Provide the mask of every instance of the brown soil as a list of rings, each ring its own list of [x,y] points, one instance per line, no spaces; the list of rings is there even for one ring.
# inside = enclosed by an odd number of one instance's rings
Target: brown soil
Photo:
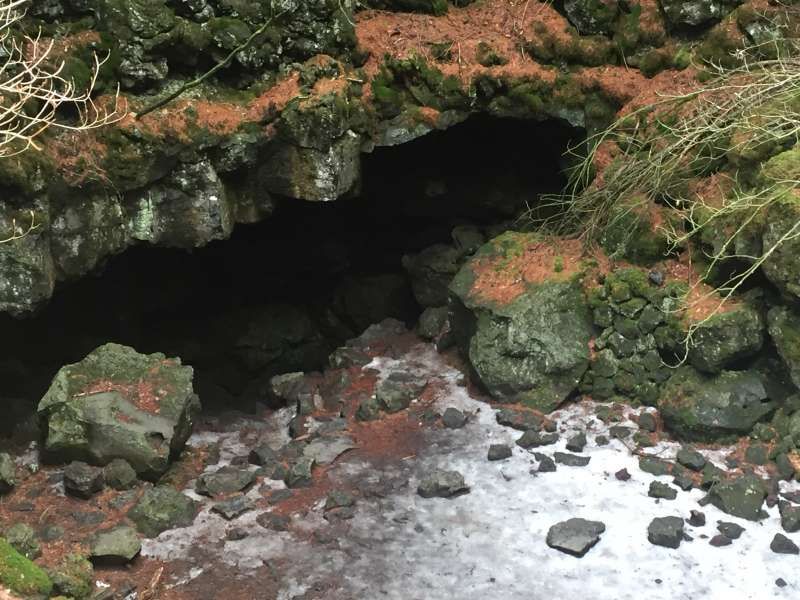
[[[730,299],[724,302],[721,296],[709,285],[701,281],[701,275],[693,268],[688,253],[684,253],[679,260],[662,262],[662,267],[669,278],[684,282],[689,286],[689,292],[686,299],[687,307],[683,317],[690,323],[700,322],[715,314],[721,314],[735,310],[740,304],[734,299]]]
[[[535,240],[513,256],[507,258],[500,256],[480,258],[472,262],[472,268],[475,278],[470,294],[480,301],[504,305],[508,304],[523,294],[528,286],[546,281],[565,281],[580,273],[584,269],[588,256],[581,241],[576,239],[558,239],[552,238],[545,241]],[[561,268],[557,269],[559,261]]]

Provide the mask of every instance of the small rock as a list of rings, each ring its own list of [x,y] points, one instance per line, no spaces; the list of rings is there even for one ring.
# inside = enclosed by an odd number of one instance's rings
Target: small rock
[[[632,432],[632,429],[628,427],[622,426],[616,425],[618,426],[613,426],[609,429],[609,433],[611,438],[623,440],[629,438]]]
[[[444,470],[436,469],[422,479],[418,487],[418,494],[424,498],[430,498],[435,497],[448,498],[465,493],[469,492],[469,488],[466,484],[462,475],[455,471]]]
[[[493,444],[489,446],[488,455],[488,461],[497,461],[504,460],[512,456],[512,451],[511,447],[505,444]]]
[[[725,479],[725,472],[720,468],[709,462],[702,468],[702,478],[700,486],[703,489],[708,489]]]
[[[65,532],[64,528],[58,525],[50,524],[43,527],[39,532],[39,538],[44,542],[51,542],[56,541],[60,539],[64,536]]]
[[[16,484],[16,467],[14,461],[8,453],[0,453],[0,494],[5,494],[12,490]]]
[[[645,456],[639,457],[639,467],[642,471],[658,476],[668,475],[670,471],[670,464],[667,462],[657,458]]]
[[[134,559],[141,550],[141,543],[134,529],[127,526],[120,526],[109,530],[100,532],[92,539],[90,550],[90,557],[93,562],[105,564],[124,564]]]
[[[327,496],[325,506],[325,511],[334,509],[354,506],[355,502],[355,498],[348,492],[339,490],[334,490]]]
[[[597,446],[604,446],[609,444],[609,440],[607,436],[603,435],[599,435],[597,436],[596,436],[594,441]]]
[[[212,511],[220,515],[227,520],[231,520],[254,508],[254,503],[251,499],[241,494],[234,497],[215,503],[212,508]]]
[[[144,536],[152,538],[167,530],[180,527],[186,527],[192,523],[197,513],[197,504],[191,499],[171,486],[161,485],[150,489],[146,490],[134,507],[128,512],[128,516]]]
[[[566,449],[572,452],[582,452],[587,444],[587,439],[585,434],[582,432],[575,435],[569,439],[566,445]]]
[[[263,528],[278,531],[288,531],[290,522],[287,517],[269,512],[267,512],[260,515],[256,518],[256,522]]]
[[[538,472],[545,473],[551,472],[555,472],[557,469],[555,461],[550,457],[544,454],[536,452],[534,455],[539,464],[538,465]]]
[[[655,432],[657,428],[657,422],[654,415],[648,412],[643,412],[638,419],[638,424],[641,429],[648,432]]]
[[[284,480],[285,484],[290,488],[296,488],[309,487],[313,482],[313,477],[312,473],[315,462],[313,458],[309,457],[302,457],[292,464]]]
[[[197,481],[195,487],[198,494],[214,497],[223,496],[231,493],[240,492],[254,483],[256,478],[255,474],[251,471],[230,466],[225,466],[212,473],[205,473],[200,476]]]
[[[556,524],[549,529],[546,540],[547,545],[553,548],[576,557],[583,557],[592,547],[598,543],[600,536],[606,529],[604,522],[590,521],[579,518],[573,518]]]
[[[402,372],[392,372],[382,381],[378,385],[376,391],[376,398],[380,407],[390,413],[395,413],[408,408],[412,400],[417,399],[426,386],[428,381],[421,380],[414,374]]]
[[[268,496],[267,500],[270,505],[274,505],[289,499],[294,496],[294,492],[288,489],[282,489],[280,490],[275,490]]]
[[[653,270],[648,273],[648,278],[653,285],[660,286],[663,284],[665,277],[662,271]]]
[[[556,462],[567,466],[580,467],[587,466],[592,458],[588,456],[583,456],[567,453],[559,452],[555,452],[554,457]]]
[[[89,499],[93,495],[103,489],[104,485],[104,478],[102,469],[80,461],[74,461],[67,466],[64,470],[64,486],[67,493],[74,496],[85,499]]]
[[[615,473],[615,476],[617,480],[623,481],[627,481],[631,479],[631,475],[630,474],[625,467]]]
[[[30,560],[34,560],[41,556],[41,548],[33,528],[26,524],[22,523],[17,523],[9,528],[4,532],[4,536],[9,544],[18,552]]]
[[[234,527],[229,529],[226,535],[226,540],[231,541],[240,541],[247,538],[249,536],[249,532],[246,528],[242,527]]]
[[[80,599],[89,598],[95,586],[94,570],[90,561],[80,554],[68,554],[49,572],[53,585],[53,592],[69,598]]]
[[[710,539],[709,544],[715,547],[720,547],[727,546],[732,544],[732,540],[726,536],[722,534],[717,534]]]
[[[375,397],[370,397],[361,401],[356,411],[355,416],[358,421],[372,421],[378,419],[380,416],[380,405]]]
[[[790,539],[782,534],[778,533],[774,536],[769,548],[775,553],[782,554],[793,554],[795,555],[800,554],[800,548]]]
[[[106,484],[113,489],[120,491],[128,490],[136,486],[138,480],[136,471],[126,460],[120,458],[112,460],[103,470],[103,474]]]
[[[678,452],[676,458],[678,463],[694,471],[701,471],[706,464],[706,459],[700,452],[688,447],[682,447]]]
[[[763,518],[767,515],[761,508],[767,492],[761,479],[753,475],[744,475],[730,481],[723,481],[712,487],[707,497],[711,503],[721,510],[734,516],[755,521]]]
[[[527,449],[549,445],[556,443],[559,437],[557,433],[543,433],[532,430],[527,430],[516,442],[516,444],[523,448]]]
[[[700,511],[694,510],[690,510],[690,517],[688,520],[689,524],[694,527],[700,527],[705,526],[706,522],[706,517],[704,513]]]
[[[670,516],[664,517],[654,518],[648,526],[648,539],[652,544],[675,549],[679,547],[684,535],[684,521],[679,517]]]
[[[775,582],[776,586],[780,587],[778,588],[783,588],[787,586],[788,585],[786,581],[785,580],[781,578],[777,578]]]
[[[498,424],[522,431],[537,430],[541,428],[543,424],[543,419],[538,415],[529,411],[511,408],[504,408],[496,412],[496,420]]]
[[[781,518],[781,525],[784,530],[789,533],[800,531],[800,506],[794,506],[788,502],[784,501],[779,501],[779,510]]]
[[[738,539],[746,529],[735,523],[722,521],[717,521],[717,528],[719,532],[732,540]]]
[[[652,481],[648,490],[648,496],[655,498],[673,500],[677,498],[677,490],[671,487],[667,484],[656,481]]]
[[[445,427],[451,429],[459,429],[465,426],[467,419],[463,412],[453,407],[448,407],[442,415],[442,422]]]
[[[745,452],[745,460],[754,465],[765,465],[768,461],[768,449],[764,444],[754,443],[749,446]]]
[[[252,464],[260,466],[264,466],[273,464],[279,461],[278,456],[274,449],[266,443],[262,443],[250,450],[248,457],[248,461]]]
[[[694,485],[694,481],[692,477],[686,472],[677,472],[673,471],[674,476],[672,484],[684,491],[688,491],[692,489]]]

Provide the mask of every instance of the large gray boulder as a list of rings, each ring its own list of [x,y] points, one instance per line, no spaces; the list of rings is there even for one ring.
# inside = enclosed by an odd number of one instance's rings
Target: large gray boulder
[[[180,452],[192,430],[193,422],[200,405],[192,386],[193,372],[191,367],[181,365],[180,358],[167,358],[162,354],[143,355],[128,347],[116,344],[107,344],[96,349],[80,362],[65,366],[58,372],[38,408],[44,434],[44,452],[48,459],[58,461],[80,460],[103,466],[118,458],[125,459],[142,477],[154,479],[165,472],[172,457]]]
[[[453,297],[454,329],[480,382],[495,399],[505,402],[519,402],[544,411],[554,410],[576,389],[589,364],[589,343],[593,333],[586,299],[577,272],[557,270],[542,277],[536,273],[528,279],[516,269],[525,269],[523,262],[530,260],[524,255],[539,245],[536,237],[526,234],[506,233],[483,247],[459,272],[450,287]]]

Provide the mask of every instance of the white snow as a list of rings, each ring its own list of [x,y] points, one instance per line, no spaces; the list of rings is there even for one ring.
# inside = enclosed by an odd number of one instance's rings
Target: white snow
[[[382,498],[359,498],[349,530],[334,547],[320,547],[292,534],[265,530],[254,522],[260,511],[251,511],[229,524],[205,508],[192,527],[167,532],[144,543],[143,554],[164,559],[192,559],[192,547],[200,545],[244,576],[267,561],[281,557],[285,585],[278,598],[287,600],[323,581],[339,580],[340,587],[313,598],[367,600],[531,600],[567,598],[601,600],[756,600],[800,598],[800,557],[773,554],[768,547],[774,534],[781,531],[776,507],[769,510],[769,518],[757,523],[728,516],[712,506],[698,507],[703,491],[679,492],[675,501],[648,498],[648,484],[656,478],[638,469],[638,460],[622,442],[613,439],[605,448],[593,444],[596,435],[607,433],[608,427],[593,416],[594,405],[588,401],[570,405],[553,415],[559,423],[560,442],[538,450],[548,455],[563,450],[572,432],[586,431],[589,442],[584,453],[592,458],[587,467],[559,466],[555,473],[531,474],[537,465],[533,455],[513,444],[522,433],[496,424],[494,410],[457,384],[462,375],[448,364],[428,345],[420,345],[399,359],[380,358],[365,367],[386,374],[394,370],[415,371],[422,377],[441,381],[444,390],[436,402],[438,411],[452,405],[473,415],[465,428],[458,430],[433,430],[417,456],[377,470],[371,463],[350,457],[338,460],[327,474],[342,487],[357,480],[386,478],[409,482]],[[601,521],[607,525],[599,543],[581,560],[554,550],[544,543],[549,527],[572,516]],[[654,517],[673,515],[687,518],[691,509],[701,509],[707,516],[707,526],[685,529],[694,539],[673,550],[652,545],[647,540],[647,526]],[[423,499],[415,493],[420,476],[431,467],[459,470],[472,488],[470,493],[453,499]],[[735,522],[747,529],[730,547],[715,548],[699,535],[715,536],[717,519]],[[292,525],[303,533],[325,525],[320,502],[307,514]],[[506,461],[488,462],[486,454],[491,443],[509,443],[514,455]],[[241,451],[242,440],[222,434],[223,462]],[[242,541],[218,543],[232,524],[249,529],[251,535]],[[647,452],[672,459],[679,444],[665,441]],[[706,456],[722,467],[727,449],[705,452]],[[633,477],[629,482],[617,481],[613,474],[625,467]],[[621,424],[635,427],[630,408]],[[789,583],[783,590],[774,583],[779,576]],[[198,434],[191,443],[209,442]],[[799,487],[783,483],[784,492]],[[787,534],[799,544],[800,534]]]

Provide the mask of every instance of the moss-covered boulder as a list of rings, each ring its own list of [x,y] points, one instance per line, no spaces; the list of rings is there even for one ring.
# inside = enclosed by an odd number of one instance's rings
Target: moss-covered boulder
[[[620,11],[618,0],[564,0],[564,10],[569,20],[581,34],[601,34],[608,33],[612,29],[614,22]]]
[[[125,459],[142,477],[155,478],[166,472],[171,458],[179,454],[191,432],[199,401],[192,388],[193,370],[175,358],[169,359],[161,354],[143,355],[128,347],[116,344],[105,344],[89,354],[83,361],[63,367],[54,378],[50,388],[39,403],[38,412],[45,437],[44,448],[47,458],[58,461],[79,460],[104,465],[118,458]]]
[[[762,347],[764,340],[765,323],[760,311],[747,304],[738,304],[702,322],[693,332],[689,352],[689,362],[700,371],[711,373],[719,373],[726,367],[739,360],[755,355]]]
[[[589,363],[589,343],[592,333],[588,307],[580,279],[582,267],[579,255],[558,256],[559,243],[530,234],[506,233],[483,246],[459,272],[450,287],[455,314],[454,328],[471,365],[480,382],[496,400],[507,402],[519,402],[546,411],[554,410],[575,390]]]
[[[769,333],[789,371],[791,378],[795,385],[800,386],[800,315],[786,307],[775,307],[768,312]]]
[[[604,227],[600,242],[609,257],[628,260],[637,264],[649,265],[666,258],[672,247],[667,233],[670,216],[668,210],[640,196],[618,201],[611,210],[608,224]]]
[[[23,597],[47,597],[51,593],[53,585],[47,574],[35,564],[18,552],[4,539],[0,537],[0,587],[4,587]]]
[[[17,523],[3,531],[3,536],[9,544],[22,555],[31,560],[35,560],[41,556],[41,547],[33,528],[29,525],[22,523]]]
[[[727,439],[736,436],[749,433],[756,423],[770,415],[777,407],[776,403],[768,398],[765,386],[759,374],[753,371],[732,372],[726,371],[714,376],[703,375],[690,367],[680,367],[662,389],[657,405],[667,427],[682,439],[699,440]]]
[[[94,589],[94,571],[91,562],[79,554],[70,554],[65,556],[57,566],[50,570],[50,576],[53,583],[54,592],[76,600],[83,600],[90,597]]]
[[[800,298],[800,242],[800,197],[795,190],[786,192],[770,204],[766,212],[762,241],[764,251],[766,255],[762,268],[767,278],[789,297],[795,300]],[[800,168],[792,175],[796,178],[800,177]]]
[[[762,508],[763,502],[767,495],[765,483],[758,477],[754,475],[745,475],[729,481],[723,481],[713,485],[708,495],[709,500],[714,506],[727,513],[742,518],[755,521],[760,520],[768,516]]]
[[[16,484],[16,466],[14,461],[10,455],[6,453],[0,453],[0,494],[6,493],[12,490]]]

